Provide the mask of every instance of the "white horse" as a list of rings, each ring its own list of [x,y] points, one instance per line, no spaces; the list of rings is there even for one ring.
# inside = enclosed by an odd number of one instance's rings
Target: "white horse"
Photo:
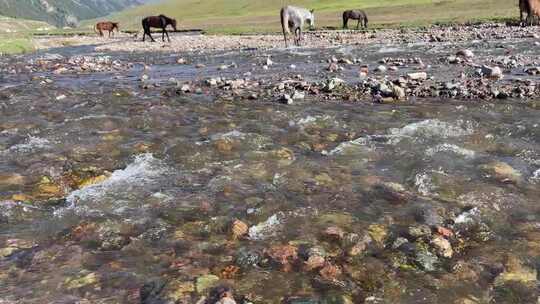
[[[291,34],[291,30],[294,34],[294,39],[295,45],[299,46],[300,42],[303,38],[302,30],[305,23],[309,24],[311,29],[314,25],[315,21],[315,17],[312,10],[310,10],[303,8],[291,6],[287,6],[282,8],[280,13],[281,19],[281,23],[285,42],[285,46],[288,47],[288,43],[287,34]]]

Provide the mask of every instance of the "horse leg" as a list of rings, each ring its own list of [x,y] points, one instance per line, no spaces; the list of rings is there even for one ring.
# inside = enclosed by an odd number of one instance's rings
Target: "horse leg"
[[[151,42],[155,42],[155,40],[152,36],[150,30],[148,30],[147,35],[150,37],[151,41]]]
[[[346,29],[348,28],[348,19],[349,18],[345,17],[343,19],[343,28]]]
[[[169,43],[170,42],[171,42],[170,38],[168,34],[168,32],[165,28],[164,30],[167,37]]]
[[[361,19],[358,19],[357,28],[357,30],[359,30]]]

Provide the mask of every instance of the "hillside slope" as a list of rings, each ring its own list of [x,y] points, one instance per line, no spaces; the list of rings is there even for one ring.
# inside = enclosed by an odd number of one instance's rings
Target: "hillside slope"
[[[181,27],[197,27],[217,32],[237,32],[274,31],[279,28],[278,12],[280,7],[287,4],[293,4],[315,9],[317,17],[316,26],[339,26],[341,22],[340,14],[343,9],[358,8],[366,9],[370,17],[371,24],[417,24],[430,23],[436,21],[463,21],[518,16],[517,1],[507,0],[300,0],[294,1],[274,0],[165,0],[159,3],[149,4],[125,10],[110,17],[123,23],[123,28],[139,28],[139,20],[144,16],[163,13],[179,19]]]
[[[99,16],[103,16],[130,7],[150,2],[149,0],[0,0],[0,15],[18,18],[22,18],[43,21],[58,26],[74,26],[78,24],[79,20],[95,18]]]
[[[54,29],[54,26],[44,22],[40,21],[30,20],[17,18],[13,18],[2,16],[0,16],[0,34],[9,34],[23,32],[27,32],[46,31]]]

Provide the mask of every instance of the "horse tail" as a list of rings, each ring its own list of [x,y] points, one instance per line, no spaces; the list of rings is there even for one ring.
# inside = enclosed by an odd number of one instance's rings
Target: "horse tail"
[[[95,24],[93,28],[95,33],[99,34],[98,29],[98,24]]]
[[[280,16],[283,34],[284,36],[285,46],[288,47],[287,36],[288,31],[289,33],[288,24],[288,16],[286,10],[286,8],[282,8],[280,12]]]
[[[348,11],[344,11],[346,12],[343,12],[343,27],[344,29],[347,28],[348,18]]]

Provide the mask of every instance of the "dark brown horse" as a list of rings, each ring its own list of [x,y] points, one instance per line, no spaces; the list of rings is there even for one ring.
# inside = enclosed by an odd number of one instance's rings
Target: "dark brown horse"
[[[357,27],[358,30],[361,24],[363,28],[367,28],[368,26],[368,21],[367,14],[362,10],[346,10],[348,11],[343,12],[343,28],[348,28],[348,21],[349,19],[358,20]]]
[[[109,38],[111,37],[111,33],[112,35],[115,28],[118,32],[119,30],[119,23],[117,23],[108,21],[106,22],[99,22],[95,25],[94,29],[96,33],[98,33],[101,37],[105,36],[103,35],[103,31],[109,31]]]
[[[142,26],[144,30],[143,41],[145,41],[145,36],[148,35],[153,43],[155,41],[151,35],[150,28],[162,28],[162,40],[165,41],[165,34],[170,43],[170,39],[166,27],[170,24],[174,30],[174,31],[178,31],[176,27],[177,23],[175,19],[170,18],[164,15],[160,15],[158,16],[151,16],[147,17],[142,20]]]
[[[520,18],[521,23],[523,26],[528,25],[532,26],[535,20],[535,17],[540,17],[540,0],[519,0]],[[526,19],[524,15],[525,13],[527,14],[527,18]]]

